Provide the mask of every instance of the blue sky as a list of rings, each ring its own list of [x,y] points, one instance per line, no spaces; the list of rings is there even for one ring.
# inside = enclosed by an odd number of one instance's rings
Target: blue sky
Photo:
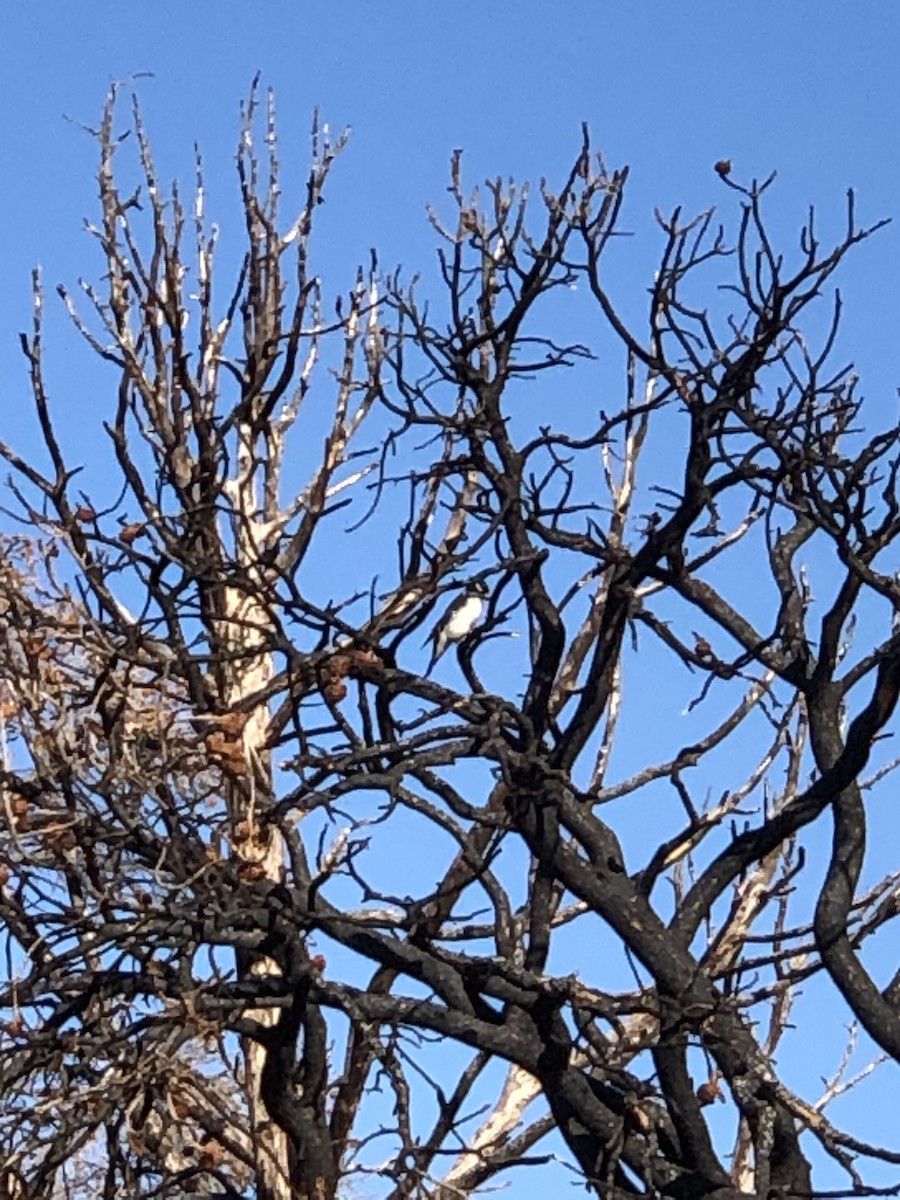
[[[711,171],[716,159],[730,157],[740,180],[780,172],[771,205],[776,232],[792,240],[810,202],[816,202],[824,231],[838,232],[847,186],[858,189],[861,217],[873,219],[896,211],[900,170],[894,148],[900,113],[896,66],[900,45],[900,10],[885,2],[851,8],[831,2],[649,3],[612,4],[575,0],[562,8],[537,2],[304,3],[167,0],[150,4],[6,0],[1,54],[10,165],[0,178],[6,285],[0,297],[0,360],[16,427],[27,419],[18,403],[25,375],[11,373],[18,355],[16,335],[27,319],[30,268],[41,262],[48,286],[90,275],[98,260],[81,228],[96,199],[93,144],[75,122],[95,123],[109,82],[150,70],[139,91],[163,177],[189,177],[194,139],[206,154],[213,210],[232,201],[237,106],[256,70],[278,93],[287,196],[305,172],[310,111],[317,105],[334,128],[354,129],[320,222],[343,287],[371,245],[379,246],[384,264],[415,269],[433,262],[434,237],[423,216],[426,202],[442,202],[451,150],[463,146],[467,180],[493,175],[558,178],[572,161],[584,120],[611,165],[632,165],[626,225],[636,231],[635,287],[643,288],[659,241],[652,228],[652,209],[698,211],[721,201],[732,215],[736,205]],[[892,416],[898,368],[895,327],[900,230],[893,229],[855,255],[841,282],[847,297],[846,341],[868,384]],[[81,426],[75,401],[66,404],[75,436]]]
[[[257,70],[278,95],[286,197],[306,172],[310,114],[316,105],[335,130],[352,125],[352,140],[331,184],[322,216],[323,272],[341,272],[333,287],[349,286],[354,266],[376,245],[386,266],[431,267],[435,240],[425,218],[425,204],[443,202],[450,152],[463,147],[466,177],[474,183],[488,175],[559,178],[574,158],[584,120],[611,165],[632,165],[625,225],[636,232],[634,289],[646,287],[656,245],[652,208],[698,211],[721,201],[732,216],[736,206],[711,169],[718,158],[729,157],[740,180],[779,171],[770,204],[775,232],[788,242],[815,202],[824,238],[840,233],[847,187],[856,188],[862,220],[900,215],[900,6],[885,1],[852,6],[827,0],[693,0],[688,4],[627,0],[621,3],[461,0],[306,3],[301,0],[108,2],[101,0],[5,0],[1,54],[7,150],[0,186],[5,286],[0,293],[0,436],[27,452],[35,436],[17,335],[30,322],[30,268],[42,264],[48,289],[97,272],[98,255],[81,226],[96,204],[94,145],[76,123],[96,123],[109,83],[146,70],[138,89],[163,178],[189,178],[195,139],[205,152],[212,210],[233,213],[233,158],[240,102]],[[859,366],[877,424],[897,420],[900,224],[853,254],[840,280],[847,306],[842,348]],[[69,444],[88,460],[96,427],[87,419],[108,411],[100,374],[58,317],[48,320],[50,388]],[[873,1136],[883,1089],[897,1087],[894,1068],[858,1095],[871,1105]],[[841,1048],[836,1041],[821,1072],[833,1065]],[[525,1196],[529,1185],[519,1176],[514,1195]]]

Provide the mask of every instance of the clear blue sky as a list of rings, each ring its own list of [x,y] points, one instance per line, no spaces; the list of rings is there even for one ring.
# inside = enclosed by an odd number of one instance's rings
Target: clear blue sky
[[[8,155],[0,183],[6,285],[0,298],[0,362],[6,382],[16,334],[27,314],[29,269],[40,261],[51,284],[89,274],[96,261],[80,229],[95,197],[93,143],[64,116],[89,124],[96,121],[108,84],[138,71],[154,72],[139,88],[163,176],[189,173],[192,142],[199,140],[209,164],[213,198],[229,199],[238,104],[256,70],[277,90],[285,148],[296,145],[296,158],[286,153],[286,188],[305,170],[309,113],[317,104],[333,127],[353,126],[353,139],[329,195],[328,213],[349,263],[377,244],[386,263],[422,266],[434,243],[424,219],[424,204],[442,199],[449,153],[463,146],[469,180],[492,174],[557,177],[571,161],[584,119],[612,165],[632,165],[628,225],[649,238],[653,205],[699,210],[725,197],[711,169],[715,159],[730,157],[741,180],[777,169],[781,178],[774,199],[786,232],[798,226],[810,201],[819,205],[823,221],[838,220],[847,186],[858,189],[863,218],[893,213],[900,195],[900,161],[894,150],[900,121],[900,9],[886,2],[853,7],[824,0],[760,1],[745,5],[699,0],[683,5],[647,0],[624,4],[579,0],[553,7],[535,0],[308,3],[301,0],[202,3],[186,0],[123,4],[107,0],[5,0],[1,54]],[[881,235],[876,248],[858,254],[844,278],[854,356],[892,396],[897,363],[894,334],[900,229]]]
[[[847,186],[857,188],[864,219],[898,211],[900,160],[895,152],[900,116],[900,8],[886,2],[851,7],[824,0],[757,0],[753,3],[573,0],[561,6],[530,0],[436,0],[333,3],[170,0],[127,4],[104,0],[5,0],[0,45],[8,151],[0,186],[6,285],[0,295],[0,369],[18,422],[24,376],[9,373],[17,355],[16,334],[27,319],[29,270],[40,261],[49,285],[91,274],[98,260],[80,228],[95,199],[93,144],[72,121],[95,123],[109,82],[143,70],[155,73],[139,89],[163,177],[190,174],[192,142],[199,140],[209,165],[213,210],[233,197],[231,169],[239,102],[257,69],[278,92],[288,192],[305,171],[309,115],[316,105],[333,127],[353,126],[352,142],[329,192],[323,224],[330,223],[343,274],[376,244],[386,264],[419,267],[431,260],[433,238],[423,216],[426,201],[441,202],[452,148],[464,147],[468,180],[495,174],[557,178],[572,160],[584,119],[611,164],[633,167],[627,221],[653,251],[652,206],[696,211],[727,198],[711,167],[718,158],[730,157],[741,180],[780,171],[773,202],[783,233],[793,233],[813,200],[827,223],[839,220]],[[856,255],[841,280],[848,299],[847,342],[873,392],[891,406],[900,369],[895,337],[900,228]]]
[[[423,216],[426,202],[443,200],[450,151],[462,146],[470,182],[493,174],[558,178],[572,161],[585,119],[611,164],[633,167],[626,223],[653,246],[652,208],[699,210],[727,198],[711,167],[727,156],[741,179],[780,172],[772,203],[776,229],[786,234],[798,228],[811,201],[819,208],[823,233],[839,233],[847,187],[856,187],[863,220],[900,215],[900,6],[886,1],[855,5],[824,0],[695,0],[681,5],[658,0],[572,0],[558,5],[541,0],[440,0],[309,3],[299,0],[154,0],[5,0],[1,52],[7,151],[0,187],[5,285],[0,293],[0,435],[28,451],[33,427],[27,414],[27,381],[16,338],[30,320],[29,272],[41,263],[49,286],[96,274],[98,258],[81,225],[95,208],[94,145],[75,123],[96,123],[109,83],[145,70],[154,74],[138,86],[163,177],[189,177],[193,141],[199,141],[208,164],[213,208],[230,204],[238,103],[258,69],[278,94],[286,195],[306,171],[309,115],[316,105],[334,128],[353,126],[352,140],[329,191],[322,221],[335,238],[328,252],[343,271],[378,245],[385,265],[427,266],[435,240]],[[900,224],[855,254],[840,279],[848,307],[843,348],[857,363],[881,424],[897,418]],[[75,343],[54,319],[49,325],[51,380],[65,429],[76,445],[87,416],[107,409],[86,354],[69,370]],[[870,1107],[872,1138],[886,1114],[895,1125],[897,1072],[892,1068],[858,1095]],[[839,1051],[837,1040],[820,1070],[831,1069]],[[525,1197],[530,1186],[520,1174],[513,1194]]]

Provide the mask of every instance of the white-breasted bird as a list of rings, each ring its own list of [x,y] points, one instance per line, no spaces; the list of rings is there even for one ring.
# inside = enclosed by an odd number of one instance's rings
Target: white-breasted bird
[[[488,591],[486,584],[480,580],[473,580],[468,583],[460,596],[451,604],[435,627],[428,640],[433,642],[433,652],[426,674],[430,674],[432,669],[451,644],[460,642],[469,635],[481,616]]]

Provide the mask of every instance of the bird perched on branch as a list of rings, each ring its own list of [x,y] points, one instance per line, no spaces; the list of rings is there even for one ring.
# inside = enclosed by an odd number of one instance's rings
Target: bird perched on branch
[[[486,584],[480,580],[474,580],[469,582],[461,595],[452,603],[436,626],[429,639],[433,644],[433,652],[426,674],[430,674],[435,665],[451,644],[459,643],[468,636],[481,616],[488,591]]]

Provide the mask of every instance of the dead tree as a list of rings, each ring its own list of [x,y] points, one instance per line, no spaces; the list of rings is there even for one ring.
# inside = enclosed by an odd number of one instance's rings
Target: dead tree
[[[40,461],[3,442],[14,512],[0,573],[3,993],[0,1142],[8,1196],[217,1196],[289,1200],[367,1194],[457,1200],[513,1170],[560,1160],[597,1196],[811,1196],[813,1161],[830,1157],[849,1195],[865,1195],[868,1164],[900,1164],[900,1152],[830,1123],[824,1103],[858,1080],[845,1060],[819,1097],[804,1097],[773,1063],[799,986],[821,988],[891,1059],[900,1060],[900,982],[876,983],[860,956],[898,912],[896,875],[861,888],[867,821],[893,764],[882,743],[900,688],[897,429],[872,434],[850,370],[833,365],[840,304],[824,324],[819,313],[842,258],[868,236],[849,197],[846,229],[835,245],[822,245],[811,218],[789,253],[773,247],[763,217],[766,184],[742,186],[719,164],[733,237],[705,216],[657,218],[663,249],[651,289],[614,297],[626,179],[582,145],[568,178],[536,195],[498,181],[469,196],[454,155],[448,212],[434,212],[442,289],[431,295],[370,265],[341,296],[316,275],[312,224],[341,141],[316,124],[306,197],[298,216],[282,219],[273,109],[251,95],[236,156],[246,250],[226,292],[201,167],[190,200],[161,187],[137,109],[123,144],[112,94],[98,132],[101,282],[61,296],[84,339],[117,381],[102,423],[111,466],[72,463],[57,430],[43,367],[41,279],[35,276],[33,329],[21,338],[45,451]],[[449,605],[478,582],[485,603],[430,674],[422,646]],[[115,159],[136,145],[142,181],[134,195],[119,190]],[[808,833],[831,822],[831,855],[818,862]]]

